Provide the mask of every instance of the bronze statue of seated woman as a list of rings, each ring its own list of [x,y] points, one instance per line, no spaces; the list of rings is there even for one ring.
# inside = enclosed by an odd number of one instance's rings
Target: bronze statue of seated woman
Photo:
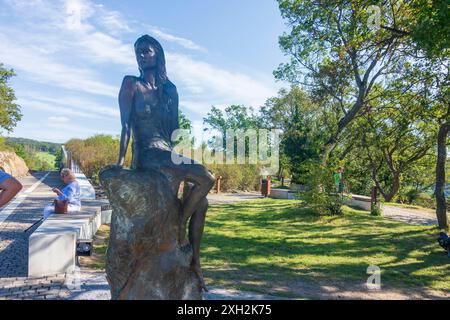
[[[148,35],[144,35],[137,40],[134,45],[135,53],[141,76],[125,76],[119,94],[119,102],[122,126],[118,166],[122,168],[130,138],[132,138],[132,162],[131,169],[137,171],[157,170],[176,178],[181,182],[187,182],[192,186],[182,202],[182,216],[179,229],[178,241],[180,246],[186,245],[185,227],[189,218],[189,242],[192,247],[192,262],[191,266],[200,279],[202,288],[206,290],[200,265],[200,243],[203,231],[208,204],[206,197],[212,187],[215,180],[212,174],[202,165],[196,162],[190,163],[175,164],[172,160],[173,145],[171,139],[172,133],[179,128],[178,111],[178,95],[176,87],[167,77],[164,50],[158,41]]]

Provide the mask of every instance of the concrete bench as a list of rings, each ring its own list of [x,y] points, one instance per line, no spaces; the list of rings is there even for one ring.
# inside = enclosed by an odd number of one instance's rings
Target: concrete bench
[[[346,200],[346,204],[352,206],[368,211],[371,211],[371,198],[366,196],[357,195],[351,194],[351,198]]]
[[[292,199],[290,200],[296,199],[298,198],[297,193],[297,191],[295,191],[288,189],[278,189],[275,188],[271,189],[269,197],[271,198],[280,199]]]
[[[31,277],[60,273],[64,273],[74,268],[76,263],[76,244],[78,240],[87,240],[92,239],[102,222],[102,215],[101,206],[105,204],[105,200],[82,200],[82,210],[76,213],[62,214],[53,214],[38,227],[29,238],[28,276]]]

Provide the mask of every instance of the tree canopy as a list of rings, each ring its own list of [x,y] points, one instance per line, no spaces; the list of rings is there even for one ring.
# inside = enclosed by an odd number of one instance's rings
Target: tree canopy
[[[21,119],[22,115],[20,111],[20,107],[15,101],[16,99],[13,88],[10,86],[8,82],[15,74],[13,70],[4,68],[3,64],[0,63],[0,128],[9,132],[11,132],[13,129]]]

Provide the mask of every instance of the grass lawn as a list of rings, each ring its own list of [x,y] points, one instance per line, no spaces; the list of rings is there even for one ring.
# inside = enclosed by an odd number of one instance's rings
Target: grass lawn
[[[345,207],[345,215],[319,217],[303,207],[301,201],[287,200],[262,199],[231,204],[211,206],[208,212],[202,244],[202,263],[206,282],[210,286],[225,286],[230,288],[274,294],[273,285],[290,286],[299,281],[307,283],[336,283],[363,284],[369,276],[366,272],[369,265],[375,265],[381,268],[382,288],[406,290],[438,290],[450,292],[450,260],[436,242],[438,228],[431,226],[413,226]],[[96,257],[92,263],[92,267],[103,268],[106,244],[98,243]],[[277,294],[285,296],[297,296],[287,290]],[[107,239],[107,230],[101,230],[100,238]]]
[[[202,261],[208,283],[225,285],[248,290],[265,290],[261,283],[274,282],[286,283],[300,279],[316,281],[326,280],[364,283],[368,277],[366,272],[369,265],[375,265],[381,268],[382,285],[389,288],[412,288],[450,290],[450,260],[436,242],[438,228],[431,226],[412,226],[345,207],[345,215],[319,217],[303,207],[301,201],[265,199],[255,201],[215,206],[209,209],[202,245]]]
[[[52,154],[45,152],[37,152],[37,156],[43,161],[50,163],[49,164],[53,165],[55,164],[56,156],[53,154]]]

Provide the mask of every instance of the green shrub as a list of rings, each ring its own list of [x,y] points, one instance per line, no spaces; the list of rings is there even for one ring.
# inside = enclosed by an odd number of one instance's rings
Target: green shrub
[[[400,190],[399,194],[395,197],[395,201],[399,203],[405,203],[413,205],[420,206],[433,209],[436,207],[435,198],[430,194],[424,192],[415,188],[411,188],[404,190]]]
[[[70,139],[65,145],[66,149],[71,153],[74,160],[78,164],[85,175],[98,183],[98,175],[100,170],[107,165],[116,163],[118,159],[119,149],[119,139],[108,135],[96,135],[85,140],[79,139]],[[130,144],[126,157],[125,166],[129,166],[131,162],[131,146]]]
[[[210,164],[206,166],[213,174],[217,179],[220,175],[222,177],[221,182],[221,191],[230,191],[237,190],[250,191],[259,190],[260,182],[260,171],[259,166],[255,165],[247,164]]]
[[[343,213],[342,208],[345,199],[344,195],[336,192],[332,176],[333,170],[318,163],[308,163],[308,172],[305,177],[304,181],[306,181],[306,191],[303,192],[303,198],[309,207],[317,213],[321,215],[340,215]]]
[[[431,195],[424,193],[419,193],[417,197],[412,201],[412,204],[415,205],[429,208],[434,209],[436,208],[436,203],[435,198]]]

